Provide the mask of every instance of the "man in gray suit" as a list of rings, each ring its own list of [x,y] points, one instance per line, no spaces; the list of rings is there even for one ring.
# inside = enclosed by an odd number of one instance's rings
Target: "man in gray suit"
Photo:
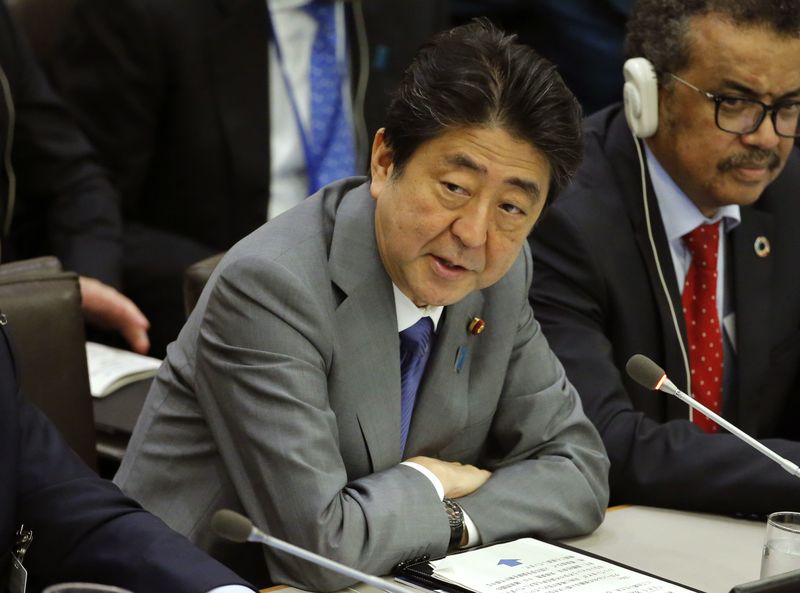
[[[583,414],[578,397],[545,340],[526,298],[533,268],[525,239],[548,201],[563,187],[578,164],[581,145],[579,107],[550,63],[483,21],[445,32],[423,48],[406,73],[372,148],[370,179],[352,178],[332,184],[239,242],[220,263],[158,375],[116,481],[171,526],[260,584],[270,580],[321,590],[341,589],[349,581],[284,555],[242,546],[230,555],[208,533],[209,516],[220,506],[240,509],[271,534],[368,572],[387,573],[399,562],[423,555],[442,556],[450,549],[525,535],[559,538],[589,532],[601,522],[606,505],[608,464],[599,436]],[[428,327],[418,368],[408,343],[420,327]]]

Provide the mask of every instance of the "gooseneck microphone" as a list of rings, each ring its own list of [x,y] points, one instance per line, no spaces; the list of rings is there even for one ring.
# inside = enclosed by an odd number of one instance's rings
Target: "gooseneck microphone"
[[[645,388],[664,392],[673,395],[694,409],[698,411],[779,465],[785,470],[796,477],[800,477],[800,466],[784,458],[747,434],[679,389],[675,384],[668,379],[665,371],[649,358],[641,354],[635,354],[628,361],[626,365],[626,371],[631,378]]]
[[[268,535],[253,525],[249,519],[239,513],[226,509],[221,509],[216,512],[212,518],[211,525],[213,531],[223,538],[239,543],[248,542],[257,542],[306,560],[314,564],[364,583],[391,593],[409,593],[409,590],[378,577],[352,568],[299,547],[272,536]]]

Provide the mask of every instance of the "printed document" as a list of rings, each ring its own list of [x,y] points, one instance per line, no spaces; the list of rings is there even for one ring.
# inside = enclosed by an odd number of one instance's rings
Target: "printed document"
[[[692,590],[571,550],[529,538],[518,540],[477,549],[430,562],[434,570],[432,576],[437,579],[455,584],[479,593],[598,593],[690,593]]]

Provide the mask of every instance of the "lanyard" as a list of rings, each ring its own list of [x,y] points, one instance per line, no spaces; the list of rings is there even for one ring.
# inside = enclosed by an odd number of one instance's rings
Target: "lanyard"
[[[289,77],[279,39],[272,20],[269,10],[267,20],[281,74],[284,83],[291,108],[294,116],[301,140],[310,187],[319,185],[317,181],[323,158],[333,141],[336,129],[336,124],[343,108],[343,98],[339,90],[340,99],[337,103],[335,111],[329,119],[323,134],[317,139],[312,138],[311,130],[304,126],[300,113],[299,104],[294,88]],[[337,56],[337,69],[340,86],[342,79],[343,65],[341,59]],[[313,117],[311,113],[309,119]]]

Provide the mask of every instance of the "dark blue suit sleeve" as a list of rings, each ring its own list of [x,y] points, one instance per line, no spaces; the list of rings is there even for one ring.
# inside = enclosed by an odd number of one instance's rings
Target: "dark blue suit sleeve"
[[[119,585],[139,593],[150,591],[195,592],[209,591],[215,587],[233,583],[246,584],[232,572],[206,555],[118,490],[113,484],[94,475],[65,445],[53,427],[37,409],[23,403],[20,412],[21,440],[20,475],[18,497],[19,520],[34,531],[34,539],[26,560],[34,589],[55,582],[88,580]]]
[[[9,542],[11,530],[21,523],[33,530],[33,541],[25,558],[25,565],[29,573],[29,590],[38,590],[52,583],[72,581],[91,581],[117,585],[138,593],[161,591],[198,593],[229,584],[249,585],[221,564],[209,557],[121,492],[112,483],[97,476],[68,448],[52,424],[36,408],[24,401],[18,401],[11,352],[0,327],[0,408],[3,412],[0,459],[0,476],[5,476],[4,483],[16,490],[16,501],[4,495],[0,497],[4,505],[0,510],[0,529],[6,546]]]

